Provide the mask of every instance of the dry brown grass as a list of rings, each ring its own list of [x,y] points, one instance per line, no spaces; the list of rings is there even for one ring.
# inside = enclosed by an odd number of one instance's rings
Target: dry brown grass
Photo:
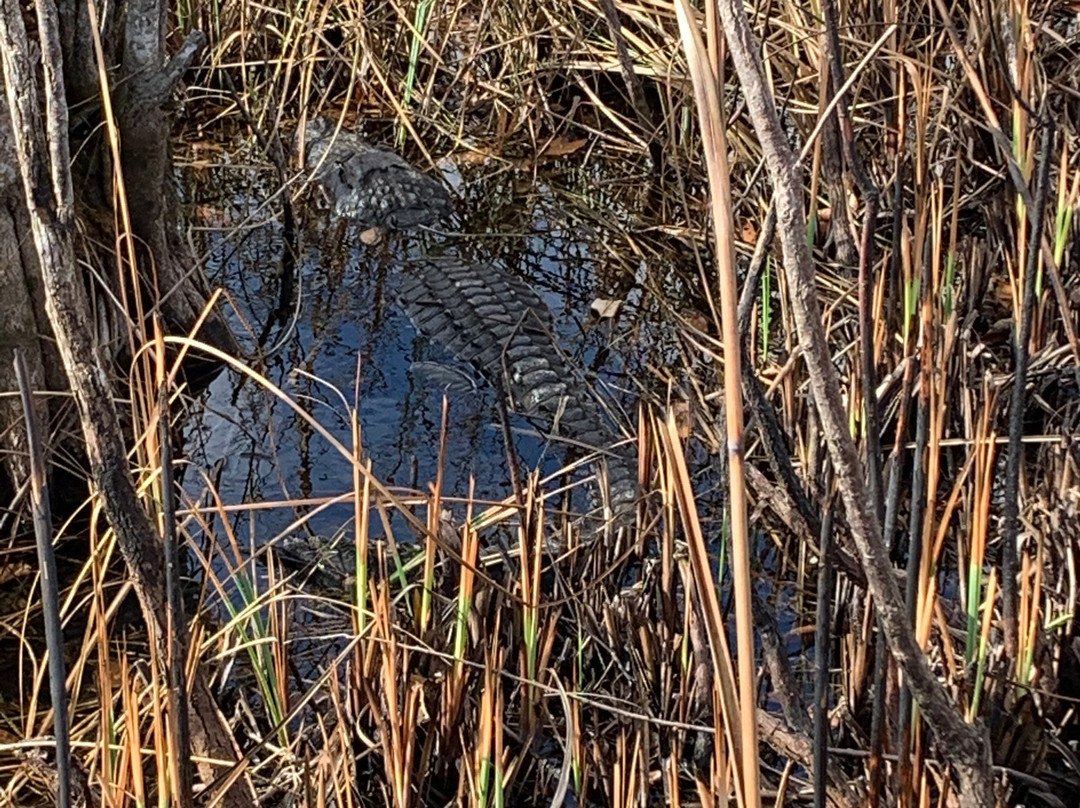
[[[302,2],[291,15],[266,4],[181,4],[180,21],[210,34],[206,63],[187,90],[183,137],[207,138],[240,124],[225,75],[266,130],[288,130],[305,116],[339,111],[423,163],[448,155],[469,172],[465,227],[488,226],[479,193],[503,174],[527,185],[551,159],[583,166],[577,182],[550,191],[607,263],[606,287],[623,291],[642,262],[644,304],[678,326],[678,349],[653,366],[657,391],[676,384],[687,398],[693,435],[678,434],[667,398],[652,392],[637,426],[647,495],[633,531],[601,533],[557,513],[549,485],[528,481],[527,507],[478,501],[467,491],[392,491],[370,473],[355,412],[352,446],[334,445],[355,470],[341,492],[356,514],[347,534],[363,564],[351,590],[317,604],[271,566],[269,580],[255,573],[246,541],[223,530],[221,514],[240,507],[295,507],[290,503],[221,502],[208,480],[202,500],[184,503],[183,532],[216,536],[216,564],[204,557],[206,587],[235,610],[196,618],[192,654],[212,662],[251,775],[269,801],[293,794],[304,805],[550,805],[569,792],[579,805],[734,804],[740,755],[735,672],[725,641],[759,647],[762,803],[797,804],[807,795],[813,745],[809,717],[819,522],[833,500],[829,470],[776,250],[766,252],[766,286],[754,290],[746,372],[761,384],[810,507],[803,510],[761,428],[765,411],[753,403],[743,450],[759,608],[755,637],[737,636],[727,607],[730,551],[724,534],[704,536],[686,446],[722,447],[724,350],[710,244],[709,192],[690,76],[671,3],[619,3],[624,41],[644,91],[648,116],[631,104],[601,2],[566,0],[556,4],[463,2],[437,8],[419,42],[408,88],[417,3]],[[868,313],[883,472],[880,500],[894,559],[906,568],[915,634],[962,716],[985,723],[1005,804],[1065,805],[1080,795],[1074,711],[1080,679],[1076,641],[1080,401],[1076,336],[1078,163],[1080,44],[1074,4],[954,4],[927,1],[846,6],[839,29],[850,89],[850,131],[822,130],[807,152],[805,200],[820,303],[855,435],[866,457],[869,425],[860,323]],[[876,621],[841,510],[836,511],[831,632],[829,798],[839,805],[946,804],[949,754],[907,707],[895,666],[876,641]],[[76,747],[110,807],[159,800],[168,781],[163,683],[125,638],[117,616],[123,597],[108,535],[94,535],[85,568],[70,588],[64,612],[86,628],[69,661]],[[806,3],[774,2],[751,16],[783,122],[802,149],[829,103],[823,22]],[[720,74],[736,257],[742,272],[760,238],[771,195],[757,142],[728,65]],[[1014,363],[1011,341],[1020,318],[1038,162],[1050,158],[1045,256],[1037,262],[1022,443],[1008,446]],[[28,643],[18,647],[20,703],[3,709],[9,740],[46,732],[41,654]],[[859,311],[858,258],[866,201],[840,145],[847,140],[881,193],[864,312]],[[133,411],[141,441],[132,459],[149,487],[159,464],[151,393],[165,369],[146,366]],[[1002,578],[1007,455],[1021,456],[1016,579]],[[407,565],[384,535],[395,512],[423,542],[419,561]],[[1,800],[32,801],[22,768],[4,756]],[[26,604],[3,614],[8,635],[23,636],[35,610]],[[451,500],[469,512],[451,542],[438,516]],[[1053,154],[1040,154],[1039,115],[1056,120]],[[599,189],[588,178],[595,165],[626,180]],[[704,596],[703,582],[720,567],[726,585]],[[316,664],[305,655],[313,646],[332,649]],[[631,342],[645,327],[631,321],[622,337]],[[505,535],[513,539],[507,556],[492,550]],[[336,621],[303,616],[318,606]]]

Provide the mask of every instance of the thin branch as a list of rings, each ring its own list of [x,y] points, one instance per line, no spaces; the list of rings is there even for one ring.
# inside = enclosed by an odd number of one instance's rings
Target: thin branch
[[[881,526],[867,490],[858,453],[849,429],[839,382],[826,339],[810,254],[805,239],[805,216],[802,194],[802,171],[785,136],[773,102],[773,95],[765,80],[759,46],[751,32],[743,4],[734,0],[718,0],[727,40],[746,100],[748,113],[757,133],[774,188],[785,269],[792,297],[792,310],[810,378],[810,387],[819,415],[852,534],[862,557],[871,589],[893,654],[940,741],[950,752],[960,783],[960,803],[967,808],[993,805],[988,743],[983,732],[963,720],[944,687],[934,675],[906,617],[897,583],[882,538]]]
[[[1014,376],[1009,416],[1009,443],[1004,494],[1004,534],[1002,540],[1002,591],[1006,654],[1015,662],[1019,652],[1017,576],[1017,538],[1019,534],[1019,483],[1025,408],[1025,393],[1035,297],[1035,285],[1050,182],[1049,177],[1055,128],[1053,120],[1048,116],[1043,131],[1032,229],[1029,237],[1019,333],[1014,333]]]
[[[48,475],[44,449],[32,399],[31,380],[22,351],[17,349],[14,354],[14,363],[24,415],[30,471],[31,503],[39,564],[41,600],[49,656],[48,665],[54,729],[57,783],[56,808],[69,808],[72,804],[72,781],[71,750],[63,636],[60,617],[58,573],[53,545],[53,528],[49,498]]]

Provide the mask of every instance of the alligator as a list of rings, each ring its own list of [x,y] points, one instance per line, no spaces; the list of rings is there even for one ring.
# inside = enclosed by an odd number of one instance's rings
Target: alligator
[[[555,342],[552,312],[528,284],[497,267],[446,257],[417,260],[406,264],[399,301],[419,332],[476,369],[499,392],[509,409],[527,417],[544,435],[596,452],[597,478],[605,482],[611,512],[621,518],[631,514],[637,494],[637,463],[631,450],[613,447],[621,437],[603,414],[591,390],[575,373]],[[437,222],[449,212],[449,195],[437,181],[417,171],[398,155],[371,146],[354,133],[339,130],[334,120],[316,117],[301,130],[307,151],[306,164],[314,179],[330,199],[338,216],[354,220],[363,228],[407,229]],[[603,497],[593,497],[594,506],[603,503]]]
[[[363,229],[406,230],[435,224],[450,213],[450,197],[445,187],[436,180],[420,172],[397,154],[374,147],[357,134],[337,127],[336,121],[323,117],[311,119],[301,131],[305,150],[305,167],[333,204],[335,216],[355,221]]]

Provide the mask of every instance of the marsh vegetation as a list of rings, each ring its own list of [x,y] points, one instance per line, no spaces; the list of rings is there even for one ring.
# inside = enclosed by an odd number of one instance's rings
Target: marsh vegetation
[[[466,806],[598,805],[1071,806],[1080,802],[1080,634],[1076,625],[1080,502],[1080,251],[1074,217],[1080,198],[1080,9],[1067,2],[711,3],[594,0],[259,4],[182,0],[168,13],[168,43],[202,30],[207,40],[167,102],[182,234],[134,248],[120,176],[133,159],[93,160],[122,146],[100,85],[71,114],[77,226],[64,231],[92,306],[127,456],[106,470],[130,476],[149,541],[176,531],[184,628],[165,620],[164,551],[140,555],[111,496],[80,396],[53,396],[38,412],[50,460],[73,761],[57,766],[30,739],[54,735],[26,462],[10,460],[0,577],[0,803],[35,806],[55,799],[59,769],[96,805]],[[603,414],[608,446],[572,441],[558,411],[530,421],[489,379],[412,325],[400,301],[411,263],[438,257],[495,269],[539,309],[559,360]],[[373,241],[326,205],[294,151],[294,133],[320,115],[399,155],[450,189],[449,219]],[[162,317],[173,289],[154,284],[161,249],[207,275],[206,318]],[[638,498],[619,514],[602,494],[615,459],[636,458]],[[38,390],[63,387],[60,358],[44,348]],[[8,204],[27,203],[20,178],[0,174]],[[84,166],[109,166],[95,190],[78,181]],[[5,434],[22,435],[18,408],[6,411]],[[7,82],[18,46],[3,40]],[[106,199],[85,222],[93,192]]]

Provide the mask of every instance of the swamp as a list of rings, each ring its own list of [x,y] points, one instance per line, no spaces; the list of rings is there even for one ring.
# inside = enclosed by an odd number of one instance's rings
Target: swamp
[[[1074,0],[754,0],[430,0],[251,3],[234,0],[0,0],[0,455],[0,806],[235,808],[785,806],[900,808],[1080,805],[1080,222],[1080,5]]]

